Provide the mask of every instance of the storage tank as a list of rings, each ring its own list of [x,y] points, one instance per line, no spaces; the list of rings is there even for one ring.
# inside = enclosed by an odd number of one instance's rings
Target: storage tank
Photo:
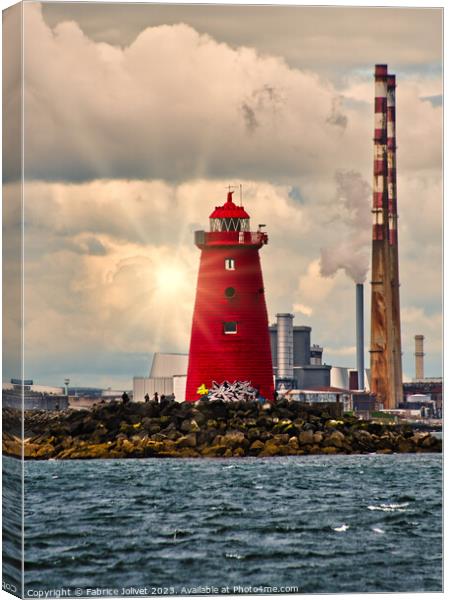
[[[293,321],[294,315],[289,313],[277,313],[277,355],[278,369],[277,374],[279,387],[283,387],[287,389],[291,389],[293,382],[293,369],[294,365],[293,356]]]

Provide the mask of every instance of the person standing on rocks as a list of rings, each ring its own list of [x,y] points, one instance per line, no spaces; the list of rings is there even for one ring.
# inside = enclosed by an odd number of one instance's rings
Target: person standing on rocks
[[[148,393],[146,393],[144,397],[144,399],[146,403],[149,402],[150,398]]]
[[[159,393],[155,392],[153,397],[153,401],[157,403],[158,403],[159,399],[158,394]]]
[[[130,402],[130,399],[128,395],[125,390],[122,395],[121,397],[124,405]]]

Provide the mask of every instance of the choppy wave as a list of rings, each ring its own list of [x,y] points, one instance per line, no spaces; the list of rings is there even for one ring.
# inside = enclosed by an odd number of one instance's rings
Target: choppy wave
[[[35,589],[66,587],[111,587],[132,584],[136,586],[193,586],[204,585],[299,586],[302,593],[442,591],[441,549],[441,455],[368,455],[331,457],[317,456],[276,458],[262,461],[255,459],[204,460],[148,459],[143,460],[26,462],[26,585]]]
[[[377,505],[379,506],[373,505],[371,505],[367,506],[368,510],[377,510],[385,512],[404,512],[409,504],[408,502],[403,502],[405,503],[394,504],[396,503],[383,504]]]

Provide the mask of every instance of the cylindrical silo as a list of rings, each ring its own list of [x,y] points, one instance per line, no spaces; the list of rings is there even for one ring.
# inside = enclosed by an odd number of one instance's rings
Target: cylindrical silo
[[[278,369],[277,373],[278,383],[284,385],[284,387],[292,387],[294,373],[293,368],[294,364],[293,359],[293,321],[294,315],[289,313],[280,313],[276,315],[277,319],[277,363]]]

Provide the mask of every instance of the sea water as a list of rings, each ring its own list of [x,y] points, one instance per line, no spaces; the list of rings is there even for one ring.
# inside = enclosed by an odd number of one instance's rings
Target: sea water
[[[25,586],[28,597],[40,590],[69,588],[78,595],[91,595],[87,590],[118,590],[119,595],[160,595],[213,592],[234,593],[292,592],[305,593],[442,591],[442,456],[433,454],[403,455],[357,455],[230,459],[149,459],[70,461],[31,461],[25,463]],[[6,465],[16,461],[6,458]]]

